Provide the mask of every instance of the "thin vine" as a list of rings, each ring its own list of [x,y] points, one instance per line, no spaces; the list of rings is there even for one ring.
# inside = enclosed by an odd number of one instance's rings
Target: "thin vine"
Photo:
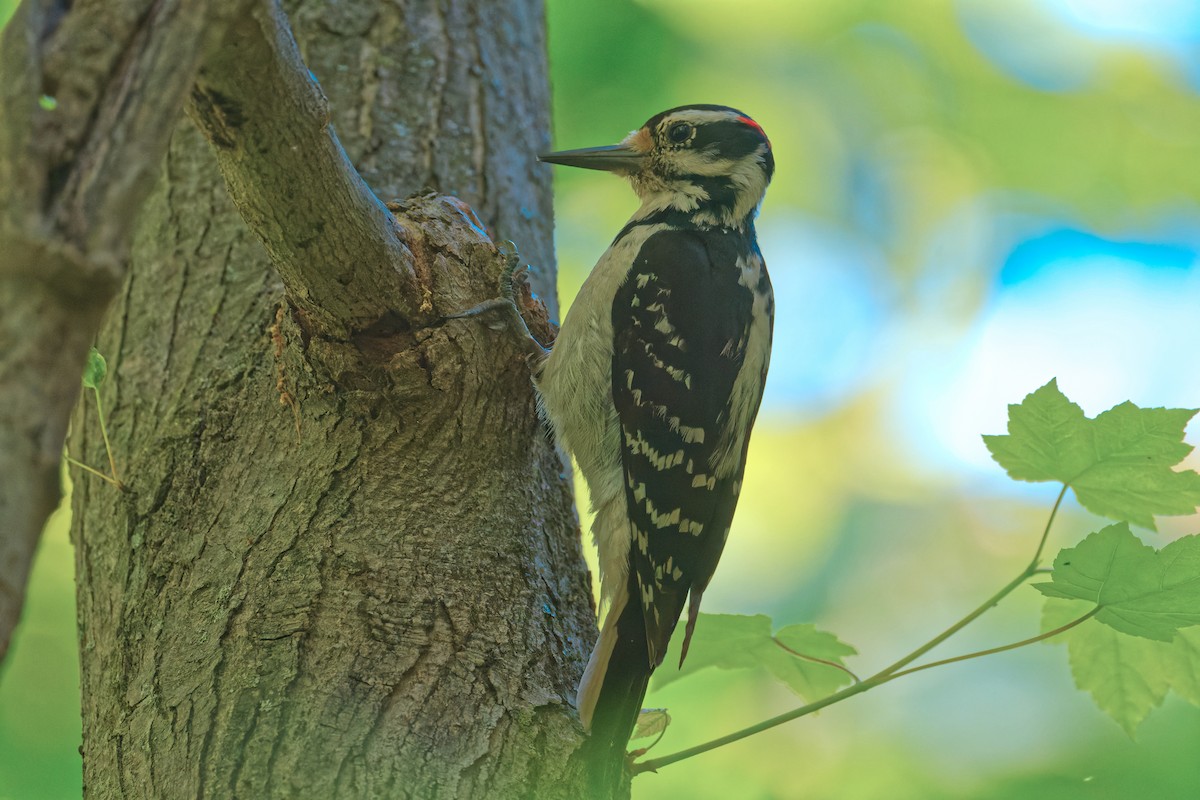
[[[1030,578],[1042,572],[1040,561],[1053,524],[1069,486],[1064,484],[1053,505],[1033,557],[1024,569],[1012,580],[980,605],[935,637],[877,673],[829,696],[710,741],[661,757],[633,763],[631,769],[633,775],[651,772],[749,737],[823,709],[901,677],[928,669],[1008,651],[1046,640],[1073,628],[1096,615],[1101,607],[1095,607],[1079,617],[1053,630],[1010,644],[953,657],[906,669],[912,663],[960,631],[996,605]]]

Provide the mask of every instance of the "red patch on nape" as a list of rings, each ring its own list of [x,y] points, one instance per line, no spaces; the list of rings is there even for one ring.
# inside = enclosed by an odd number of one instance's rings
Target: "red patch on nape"
[[[736,118],[737,121],[754,129],[767,140],[769,146],[769,139],[761,126],[756,121],[749,117],[744,115]]]

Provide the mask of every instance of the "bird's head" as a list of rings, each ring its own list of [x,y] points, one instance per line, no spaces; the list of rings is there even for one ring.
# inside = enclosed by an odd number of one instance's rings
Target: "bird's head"
[[[730,107],[711,105],[680,106],[656,115],[615,145],[549,153],[538,156],[543,162],[610,171],[628,177],[642,202],[637,218],[672,209],[687,214],[697,225],[738,228],[750,223],[762,200],[775,166],[770,143],[762,128],[748,116]]]

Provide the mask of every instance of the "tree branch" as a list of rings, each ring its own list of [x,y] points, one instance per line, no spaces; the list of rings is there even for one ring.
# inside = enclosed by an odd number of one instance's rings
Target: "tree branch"
[[[86,351],[123,276],[136,214],[148,193],[199,63],[243,4],[170,0],[82,0],[70,6],[48,0],[27,0],[8,23],[0,47],[0,249],[0,473],[0,659],[20,614],[29,567],[41,528],[59,500],[58,474],[68,417],[78,395]]]
[[[303,62],[283,11],[274,0],[262,0],[255,5],[252,24],[237,26],[201,70],[187,112],[212,144],[229,191],[244,220],[264,244],[294,303],[316,327],[339,339],[390,318],[392,324],[411,328],[434,319],[426,285],[422,285],[403,230],[354,169],[330,124],[327,99]]]
[[[1015,643],[941,660],[916,667],[904,668],[935,648],[995,606],[1038,571],[1039,560],[1068,486],[1064,485],[1053,506],[1039,541],[1034,557],[1020,574],[982,604],[944,631],[897,661],[864,680],[817,701],[732,733],[673,754],[633,764],[632,775],[649,772],[740,740],[817,711],[900,677],[927,669],[1007,651],[1050,638],[1068,630],[1088,620],[1100,610],[1099,606],[1074,621],[1053,630]]]

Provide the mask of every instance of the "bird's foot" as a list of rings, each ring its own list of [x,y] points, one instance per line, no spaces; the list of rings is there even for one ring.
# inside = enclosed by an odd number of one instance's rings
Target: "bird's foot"
[[[530,357],[545,357],[549,352],[531,333],[518,305],[513,286],[514,280],[524,277],[528,267],[522,264],[516,246],[510,241],[505,241],[498,248],[505,258],[505,265],[501,273],[499,283],[499,296],[486,300],[467,309],[446,315],[445,319],[465,319],[484,315],[493,312],[501,312],[521,337],[523,347]]]

